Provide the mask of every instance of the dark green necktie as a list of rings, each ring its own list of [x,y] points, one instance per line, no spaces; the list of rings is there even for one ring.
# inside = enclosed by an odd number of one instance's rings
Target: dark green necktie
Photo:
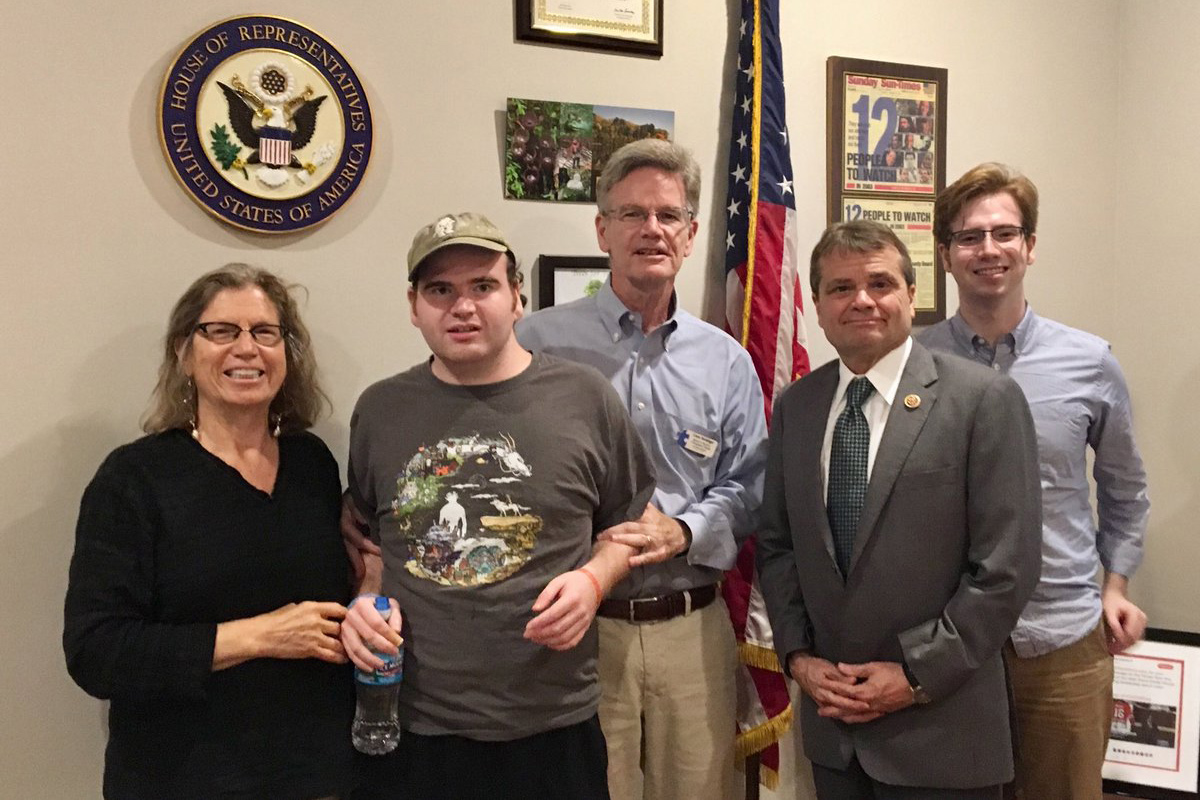
[[[848,574],[856,534],[867,490],[870,431],[861,406],[875,389],[866,377],[858,377],[851,381],[846,391],[846,404],[838,418],[833,432],[829,465],[827,504],[827,512],[832,532],[838,566],[844,577]]]

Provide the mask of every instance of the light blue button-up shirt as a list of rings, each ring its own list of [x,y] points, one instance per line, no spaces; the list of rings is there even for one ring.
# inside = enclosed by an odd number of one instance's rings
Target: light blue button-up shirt
[[[658,480],[653,502],[664,514],[684,522],[692,533],[692,544],[685,554],[665,562],[638,568],[612,591],[616,598],[646,597],[713,584],[734,564],[740,543],[757,526],[766,458],[766,431],[763,394],[750,357],[731,336],[674,306],[667,322],[645,335],[640,316],[626,308],[607,282],[595,296],[540,311],[517,323],[517,336],[522,346],[593,366],[609,379],[624,403],[653,460]],[[716,442],[715,452],[705,456],[705,438]]]
[[[992,347],[957,315],[922,332],[917,339],[927,347],[959,355],[1006,373],[1020,385],[1028,401],[1037,432],[1043,505],[1042,578],[1012,634],[1013,647],[1022,658],[1041,655],[1083,639],[1098,623],[1101,612],[1100,590],[1095,580],[1098,568],[1130,577],[1141,562],[1149,508],[1144,466],[1134,439],[1130,398],[1125,379],[1107,342],[1091,334],[1039,317],[1029,307],[1018,327]],[[1087,447],[1093,448],[1098,524],[1093,517],[1087,473]]]

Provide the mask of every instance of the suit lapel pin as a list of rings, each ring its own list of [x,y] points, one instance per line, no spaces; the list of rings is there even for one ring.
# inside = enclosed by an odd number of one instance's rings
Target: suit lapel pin
[[[921,403],[921,397],[915,394],[907,394],[903,401],[906,408],[913,410],[919,407]]]

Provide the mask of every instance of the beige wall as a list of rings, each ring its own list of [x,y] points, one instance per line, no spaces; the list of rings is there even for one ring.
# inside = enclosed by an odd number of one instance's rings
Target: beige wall
[[[300,20],[328,36],[350,59],[370,92],[376,130],[375,153],[363,187],[341,214],[312,233],[277,239],[236,232],[208,218],[174,183],[159,149],[153,115],[163,71],[188,36],[221,18],[249,13],[245,6],[222,0],[200,6],[131,0],[118,6],[56,2],[44,6],[5,0],[0,45],[5,121],[1,126],[4,291],[0,296],[0,374],[7,376],[0,411],[0,596],[4,610],[2,793],[29,798],[97,798],[104,736],[103,706],[74,687],[61,665],[61,605],[79,495],[105,452],[134,436],[156,366],[158,341],[169,305],[196,273],[229,260],[252,260],[309,286],[307,312],[335,409],[317,429],[337,454],[344,454],[351,403],[367,383],[419,360],[424,348],[406,320],[400,264],[414,228],[443,211],[478,207],[507,229],[529,264],[538,253],[593,253],[590,208],[503,201],[500,184],[500,111],[507,95],[674,109],[677,139],[694,148],[706,172],[702,239],[679,285],[682,304],[695,312],[718,304],[707,235],[721,237],[723,81],[736,2],[667,2],[665,57],[656,61],[513,43],[510,0],[373,3],[259,2],[254,9]],[[785,1],[782,24],[802,251],[813,242],[824,221],[824,62],[829,54],[931,64],[950,69],[950,175],[984,159],[1005,159],[1027,170],[1043,190],[1043,220],[1029,291],[1038,311],[1109,337],[1130,377],[1156,504],[1147,563],[1133,588],[1156,624],[1200,631],[1200,615],[1190,565],[1198,560],[1195,465],[1200,425],[1186,403],[1196,394],[1200,357],[1178,332],[1189,322],[1191,214],[1199,198],[1188,170],[1197,115],[1188,53],[1200,27],[1200,12],[1189,2],[1110,0],[897,3],[869,0],[847,5]],[[832,354],[815,325],[809,330],[817,363]]]
[[[1152,625],[1200,632],[1200,595],[1194,571],[1200,559],[1200,415],[1195,411],[1200,390],[1200,350],[1191,345],[1197,271],[1195,218],[1200,209],[1200,186],[1189,166],[1200,121],[1195,63],[1185,55],[1200,29],[1200,6],[1186,0],[1160,0],[1156,2],[1128,2],[1119,7],[1119,91],[1111,118],[1117,133],[1107,160],[1119,164],[1111,222],[1113,262],[1107,266],[1110,314],[1096,327],[1111,339],[1132,387],[1143,454],[1147,460],[1153,504],[1149,545],[1134,595],[1150,612]]]

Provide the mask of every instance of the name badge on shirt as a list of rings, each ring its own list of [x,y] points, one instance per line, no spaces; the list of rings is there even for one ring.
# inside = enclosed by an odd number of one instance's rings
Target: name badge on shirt
[[[716,454],[718,447],[717,440],[691,430],[682,430],[677,435],[677,443],[686,450],[703,458],[707,458]]]

